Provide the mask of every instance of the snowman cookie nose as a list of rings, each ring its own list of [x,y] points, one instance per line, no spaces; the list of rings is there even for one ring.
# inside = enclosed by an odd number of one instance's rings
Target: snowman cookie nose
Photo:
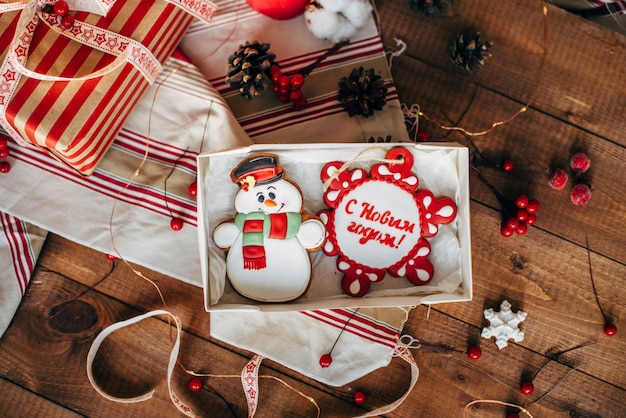
[[[264,201],[264,205],[268,207],[276,207],[277,205],[277,203],[272,200],[268,200],[270,199]]]

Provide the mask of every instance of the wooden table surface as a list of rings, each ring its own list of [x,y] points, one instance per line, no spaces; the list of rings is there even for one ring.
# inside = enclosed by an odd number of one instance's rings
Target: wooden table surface
[[[376,1],[385,46],[396,51],[396,38],[406,42],[407,50],[393,59],[392,70],[402,103],[415,104],[435,123],[421,120],[420,128],[429,130],[433,140],[461,142],[469,147],[476,167],[497,190],[511,198],[523,193],[542,202],[537,223],[523,236],[504,238],[500,233],[501,207],[494,195],[475,175],[471,176],[471,227],[474,296],[472,302],[415,307],[403,331],[421,340],[424,346],[412,350],[421,373],[416,386],[404,403],[386,417],[504,417],[517,409],[485,403],[465,408],[473,400],[494,400],[523,406],[535,417],[626,417],[626,186],[626,76],[626,38],[548,4],[546,17],[540,0],[455,0],[451,16],[429,18],[410,12],[403,0]],[[0,415],[7,417],[50,417],[91,416],[173,417],[181,415],[170,402],[165,379],[168,350],[168,322],[163,318],[145,321],[129,332],[121,331],[95,366],[98,380],[110,394],[129,397],[156,388],[154,399],[138,404],[118,404],[101,397],[90,387],[85,370],[86,354],[97,333],[110,324],[162,306],[154,287],[137,277],[125,264],[108,260],[105,255],[50,234],[25,297],[10,327],[0,342]],[[266,359],[260,373],[276,376],[317,401],[324,417],[348,417],[362,414],[396,400],[409,386],[410,372],[407,364],[395,358],[390,365],[341,388],[328,387]],[[203,311],[202,293],[198,288],[158,274],[148,272],[165,294],[169,308],[182,318],[185,331],[179,360],[189,369],[218,374],[237,374],[253,355],[209,337],[209,315]],[[185,389],[189,377],[177,367],[172,384],[190,406],[205,417],[246,417],[246,402],[238,379],[209,379],[204,390],[196,395]],[[480,338],[484,308],[498,308],[503,299],[529,314],[521,326],[525,338],[499,351],[493,341]],[[568,167],[569,157],[579,150],[587,153],[593,165],[583,178],[593,185],[593,196],[585,208],[572,205],[569,199],[570,184],[559,192],[548,187],[548,167]],[[260,381],[261,399],[257,417],[315,417],[314,405],[274,380]],[[473,75],[452,66],[447,49],[456,35],[467,28],[481,33],[481,39],[493,42],[492,55]],[[459,126],[470,132],[479,132],[515,114],[530,101],[527,111],[480,137],[443,129],[440,125]],[[462,352],[475,343],[482,347],[482,358],[473,361]],[[614,337],[604,336],[605,319],[598,305],[619,330]],[[522,396],[519,383],[534,376],[534,394]],[[355,389],[367,392],[367,402],[358,408],[350,398]],[[506,157],[515,162],[514,172],[505,174],[495,166]],[[52,316],[56,306],[73,299],[80,301]],[[113,273],[94,289],[82,294],[109,272],[115,262]],[[596,289],[594,296],[589,260]]]

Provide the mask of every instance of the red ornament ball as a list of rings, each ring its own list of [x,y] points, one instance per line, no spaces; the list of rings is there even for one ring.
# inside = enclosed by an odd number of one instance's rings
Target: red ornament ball
[[[62,0],[58,0],[53,6],[53,10],[56,15],[60,16],[64,16],[67,14],[69,10],[69,6],[67,2]]]
[[[177,231],[182,229],[184,224],[183,220],[179,218],[172,218],[170,222],[170,226],[172,230]]]
[[[7,173],[10,171],[11,167],[10,163],[9,163],[5,161],[1,161],[0,164],[0,173]]]
[[[10,155],[10,151],[8,147],[7,148],[1,149],[0,150],[0,158],[6,158]]]
[[[291,19],[304,13],[306,5],[309,3],[309,0],[247,0],[247,2],[252,9],[259,13],[276,20],[286,20]]]
[[[575,173],[580,174],[584,173],[590,168],[591,162],[589,158],[586,154],[580,152],[573,155],[570,160],[570,165],[572,169]]]
[[[604,331],[605,335],[610,337],[614,336],[617,332],[617,328],[615,324],[609,323],[607,323],[604,327]]]
[[[501,168],[503,172],[509,173],[513,171],[514,167],[514,162],[508,158],[501,163]]]
[[[191,183],[188,188],[188,193],[192,196],[196,196],[197,194],[197,181],[195,181]]]
[[[560,190],[564,188],[568,181],[569,177],[566,171],[560,168],[556,168],[558,169],[553,170],[550,175],[549,184],[551,188],[556,190]]]
[[[366,395],[365,393],[361,391],[358,391],[353,394],[353,400],[355,404],[360,405],[364,404],[366,401]]]
[[[188,383],[188,387],[191,392],[197,392],[201,391],[204,385],[204,384],[203,380],[199,377],[194,377],[190,379]]]
[[[467,350],[467,354],[469,358],[473,360],[477,360],[481,357],[482,353],[481,348],[477,346],[470,346]]]
[[[2,137],[0,137],[0,150],[3,150],[8,148],[8,140],[6,138]]]
[[[329,367],[332,363],[332,358],[330,354],[323,354],[320,358],[319,363],[322,368],[326,368]]]
[[[572,203],[577,206],[582,206],[586,205],[591,197],[591,189],[588,185],[583,183],[580,183],[575,185],[572,189],[570,193],[570,198]]]
[[[534,386],[532,382],[530,382],[526,381],[528,382],[523,382],[520,386],[520,392],[525,395],[531,395],[534,391]]]

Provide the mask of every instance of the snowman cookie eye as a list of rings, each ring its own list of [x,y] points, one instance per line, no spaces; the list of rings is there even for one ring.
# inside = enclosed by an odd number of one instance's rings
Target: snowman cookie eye
[[[257,199],[259,203],[263,203],[265,199],[264,195],[260,193],[257,195]]]
[[[269,192],[268,195],[269,198],[273,200],[277,197],[276,196],[274,192]]]

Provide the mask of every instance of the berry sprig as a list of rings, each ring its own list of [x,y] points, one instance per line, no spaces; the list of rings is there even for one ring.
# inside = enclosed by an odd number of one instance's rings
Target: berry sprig
[[[588,238],[586,238],[586,247],[588,259],[589,273],[593,291],[595,297],[596,303],[604,319],[604,332],[606,336],[610,337],[614,336],[617,332],[617,327],[610,319],[603,309],[600,303],[598,296],[592,271],[591,260]]]
[[[290,74],[283,73],[278,64],[274,63],[269,67],[270,77],[272,84],[271,89],[282,103],[293,103],[294,109],[302,109],[307,105],[308,101],[301,91],[306,78],[322,61],[345,45],[349,41],[343,41],[336,44],[329,49],[312,63],[300,71]]]
[[[356,308],[352,313],[345,323],[340,332],[329,351],[329,352],[322,355],[319,360],[319,363],[322,368],[326,368],[330,366],[333,360],[331,355],[341,336],[350,322],[358,312],[359,308]]]
[[[10,155],[10,151],[8,147],[8,142],[6,138],[2,137],[0,137],[0,158],[4,159],[6,158]],[[9,172],[11,168],[10,162],[6,161],[0,161],[0,173],[4,174]]]
[[[295,109],[302,109],[307,103],[307,99],[302,93],[301,89],[304,84],[305,76],[299,72],[292,75],[283,74],[278,65],[272,65],[270,68],[270,75],[273,83],[272,90],[278,97],[282,103],[287,103],[292,102]]]
[[[516,234],[523,235],[527,233],[529,225],[534,225],[537,220],[537,213],[541,206],[540,202],[536,199],[531,199],[527,196],[523,194],[519,195],[513,201],[501,193],[473,166],[470,167],[476,175],[489,189],[495,196],[500,203],[502,207],[503,220],[501,224],[500,233],[505,237],[510,237]],[[507,168],[513,165],[507,164]]]
[[[570,192],[570,199],[572,203],[577,206],[585,206],[591,198],[592,192],[592,187],[588,179],[583,176],[589,169],[591,165],[591,161],[587,155],[581,151],[571,156],[570,161],[570,167],[575,177],[575,182]],[[556,190],[562,190],[567,185],[569,178],[567,171],[562,168],[555,168],[550,170],[549,181],[550,187]]]

